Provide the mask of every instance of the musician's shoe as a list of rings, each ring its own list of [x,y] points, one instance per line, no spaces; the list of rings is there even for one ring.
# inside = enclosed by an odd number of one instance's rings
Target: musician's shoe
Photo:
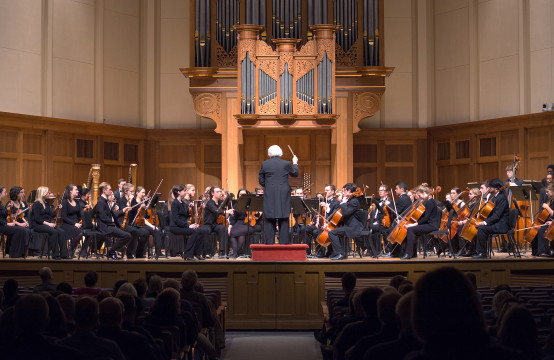
[[[198,255],[194,257],[198,260],[205,260],[205,256],[204,258],[202,255]]]
[[[412,258],[413,257],[408,254],[406,254],[404,255],[399,259],[404,260],[408,260]]]
[[[473,252],[468,251],[464,252],[461,256],[464,257],[471,257],[475,255],[477,253]]]
[[[107,253],[107,258],[110,259],[116,260],[120,259],[117,255],[115,251],[110,249]]]
[[[134,259],[135,257],[135,255],[130,254],[126,254],[128,261],[130,259]]]
[[[473,259],[487,259],[487,255],[484,253],[479,253],[477,254],[472,256]]]
[[[337,254],[339,255],[332,256],[331,255],[330,260],[343,260],[347,258],[342,254]]]
[[[185,257],[184,260],[187,261],[195,261],[195,258],[193,257]]]
[[[550,255],[546,253],[542,253],[537,256],[539,257],[550,257]]]

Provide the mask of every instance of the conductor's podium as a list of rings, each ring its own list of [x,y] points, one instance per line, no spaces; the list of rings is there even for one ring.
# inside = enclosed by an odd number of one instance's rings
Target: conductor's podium
[[[252,251],[252,261],[306,261],[306,250],[309,246],[305,244],[274,245],[251,244],[250,246]]]

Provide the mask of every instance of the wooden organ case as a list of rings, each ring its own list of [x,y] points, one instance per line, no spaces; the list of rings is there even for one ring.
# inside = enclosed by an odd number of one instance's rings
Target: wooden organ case
[[[322,190],[326,183],[341,185],[353,179],[353,134],[359,130],[357,122],[378,112],[385,87],[385,78],[392,73],[393,68],[381,66],[384,60],[383,21],[383,0],[195,0],[191,5],[191,13],[196,14],[193,23],[194,37],[191,61],[194,67],[180,69],[190,80],[190,88],[196,113],[216,122],[216,132],[222,134],[222,184],[227,178],[232,192],[241,187],[254,188],[257,184],[257,173],[269,145],[278,144],[285,150],[288,144],[297,149],[301,174],[308,174],[312,180],[312,189]],[[284,159],[292,157],[286,152]]]

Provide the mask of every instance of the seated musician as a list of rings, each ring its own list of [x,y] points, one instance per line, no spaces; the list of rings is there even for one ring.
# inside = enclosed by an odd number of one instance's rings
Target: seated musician
[[[406,246],[404,255],[400,258],[403,260],[410,259],[413,257],[417,257],[416,240],[416,236],[425,235],[440,228],[441,214],[437,206],[436,202],[431,195],[431,191],[428,186],[423,185],[416,188],[416,194],[419,199],[423,201],[422,205],[426,208],[424,212],[416,223],[406,225],[407,230],[406,241]]]
[[[57,259],[61,258],[68,259],[69,257],[67,248],[65,231],[61,227],[57,227],[55,221],[55,214],[53,206],[48,204],[47,199],[55,199],[46,186],[40,186],[37,190],[37,199],[33,205],[32,209],[31,220],[33,222],[32,226],[35,232],[48,234],[48,240],[49,248],[52,252],[53,258]],[[57,211],[62,211],[59,207]]]
[[[257,186],[255,189],[255,194],[258,195],[263,195],[264,193],[264,188],[261,186]]]
[[[2,201],[7,195],[7,191],[5,187],[1,186],[0,189],[0,234],[6,235],[9,239],[9,252],[10,258],[21,258],[25,256],[25,251],[29,241],[29,233],[28,228],[15,221],[16,209],[13,204],[9,204],[13,201],[7,202],[7,207],[12,206],[11,212],[13,213],[9,223],[7,218],[8,214],[8,209],[2,205]]]
[[[395,214],[393,214],[395,219],[397,214],[402,215],[412,204],[414,200],[414,191],[408,191],[406,182],[398,182],[395,187],[396,200],[395,203],[396,207],[396,214]],[[385,253],[384,257],[401,257],[401,247],[387,242],[385,246]],[[394,227],[391,221],[391,226],[387,231],[386,235],[383,232],[383,236],[387,236],[390,231]]]
[[[463,239],[460,235],[464,225],[467,221],[467,217],[462,219],[452,220],[457,221],[458,227],[457,231],[452,241],[457,242],[459,249],[456,255],[458,256],[469,257],[475,255],[475,247],[474,242]],[[469,199],[467,203],[463,206],[459,208],[458,215],[465,205],[468,207],[468,213],[471,214],[475,208],[480,203],[481,191],[479,188],[471,188],[468,194]]]
[[[485,221],[480,221],[475,224],[478,230],[476,248],[477,254],[472,257],[475,259],[487,259],[487,243],[489,235],[496,233],[506,233],[509,229],[509,207],[507,199],[503,192],[498,191],[505,185],[500,179],[494,179],[489,182],[489,193],[491,196],[491,201],[494,203],[494,207]]]
[[[144,257],[145,247],[147,244],[148,252],[148,259],[156,258],[157,259],[161,256],[162,240],[161,230],[151,223],[157,219],[150,218],[146,208],[149,202],[146,198],[146,193],[144,187],[138,185],[136,193],[136,199],[137,203],[142,203],[136,213],[140,212],[141,221],[135,220],[133,225],[138,227],[139,231],[139,246],[136,253],[138,259]],[[156,255],[155,257],[152,250],[155,246],[156,251]],[[150,241],[150,236],[152,236],[152,241]],[[139,217],[136,214],[135,217]]]
[[[291,211],[289,218],[289,232],[296,235],[300,242],[304,237],[306,226],[304,222],[306,218],[306,215],[301,215],[295,214]],[[302,188],[297,188],[292,191],[291,196],[295,196],[304,199],[306,198],[305,194]],[[289,235],[290,240],[295,238],[289,234]],[[294,223],[294,226],[291,224]],[[291,219],[294,218],[294,220]]]
[[[463,201],[462,196],[462,191],[459,187],[455,187],[451,189],[450,194],[451,198],[451,202],[453,205],[455,209],[459,209],[463,207],[465,204]]]
[[[545,180],[546,184],[540,190],[539,209],[542,209],[542,205],[549,202],[549,198],[546,193],[546,186],[551,183],[554,183],[554,174],[550,173],[548,173],[545,178]]]
[[[311,231],[311,233],[313,238],[316,239],[323,230],[322,230],[325,221],[329,221],[334,213],[337,211],[340,205],[340,201],[336,197],[336,189],[335,185],[331,184],[327,184],[324,189],[325,197],[319,204],[319,208],[323,209],[324,214],[324,218],[319,217],[317,222],[313,225],[308,226],[306,229],[307,234],[309,235]],[[321,248],[319,252],[318,250],[316,256],[321,257],[326,257],[330,256],[329,247],[327,247],[327,255]],[[308,235],[307,237],[304,242],[309,245],[311,244],[311,238]],[[311,254],[310,249],[307,249],[307,254]]]
[[[89,209],[90,209],[90,203],[91,195],[90,190],[86,188],[82,188],[79,192],[79,196],[76,200],[77,203],[83,212]]]
[[[65,232],[65,238],[70,241],[69,257],[73,258],[75,249],[83,235],[81,216],[81,209],[77,202],[78,196],[78,191],[77,186],[70,184],[64,192],[62,203],[62,219],[63,221],[62,228]],[[84,246],[82,250],[87,250]]]
[[[373,244],[372,248],[379,252],[381,249],[381,235],[386,236],[390,227],[390,223],[394,218],[394,207],[392,203],[388,198],[388,194],[389,186],[382,184],[379,188],[379,198],[373,199],[375,209],[369,212],[369,219],[371,223],[369,226],[372,231],[371,236],[371,240]],[[388,219],[389,223],[385,224],[385,219]],[[387,214],[389,218],[386,218]]]
[[[233,251],[232,257],[235,259],[239,256],[244,255],[244,245],[246,241],[246,236],[255,232],[261,230],[261,225],[256,224],[257,218],[258,220],[257,214],[251,214],[252,217],[248,220],[246,212],[241,212],[235,211],[229,218],[229,223],[228,232],[230,239],[231,247]],[[245,194],[249,194],[248,190],[241,188],[238,192],[238,198]],[[252,222],[254,222],[254,226],[252,226]]]
[[[223,192],[221,188],[217,186],[212,186],[209,191],[210,198],[206,204],[203,213],[204,223],[203,227],[207,227],[210,232],[214,232],[217,234],[219,249],[219,257],[227,256],[228,249],[226,241],[226,228],[225,223],[220,220],[218,224],[218,219],[220,215],[223,215],[224,222],[227,215],[234,214],[234,209],[229,209],[222,211],[218,210],[220,205],[223,201]],[[204,251],[206,258],[210,258],[214,256],[215,250],[211,248],[209,241],[209,236],[206,239]]]
[[[116,213],[117,217],[116,221],[119,221],[122,229],[131,235],[131,240],[127,246],[126,253],[127,259],[134,259],[138,253],[137,250],[144,249],[144,246],[147,239],[144,237],[145,233],[141,233],[136,225],[132,224],[137,212],[137,202],[135,198],[135,186],[130,183],[125,183],[122,190],[123,192],[122,196],[117,201],[118,207],[121,211]]]
[[[331,260],[341,260],[346,259],[346,255],[343,250],[340,243],[339,236],[345,236],[349,238],[358,238],[363,228],[365,219],[360,219],[360,203],[356,197],[349,197],[356,191],[357,187],[355,183],[347,183],[343,188],[343,197],[349,199],[338,207],[342,210],[342,221],[343,225],[329,232],[329,238],[331,242],[332,249]]]
[[[203,252],[204,240],[209,234],[209,229],[202,227],[197,223],[189,223],[190,213],[194,206],[195,185],[190,184],[184,185],[178,184],[173,186],[172,191],[174,198],[171,204],[170,219],[170,229],[172,233],[180,235],[189,235],[184,252],[183,257],[186,261],[194,261],[195,257],[199,260],[204,260]]]
[[[513,166],[512,165],[508,165],[506,168],[506,174],[507,178],[505,182],[505,183],[508,182],[510,183],[510,186],[521,186],[523,185],[523,181],[520,179],[514,176],[513,170]],[[513,180],[512,178],[513,176]]]
[[[15,219],[15,225],[26,230],[27,234],[25,238],[25,247],[26,248],[21,248],[14,249],[13,255],[10,251],[10,257],[25,257],[25,249],[28,248],[30,253],[31,249],[30,245],[31,237],[31,231],[29,227],[29,217],[30,209],[25,198],[25,191],[23,187],[13,186],[9,192],[10,202],[13,207],[12,210],[12,214]],[[32,249],[40,249],[40,244],[35,244]],[[11,243],[9,247],[5,247],[11,251]]]
[[[118,205],[114,203],[109,203],[109,196],[115,198],[111,189],[111,185],[107,182],[103,182],[99,185],[99,189],[102,193],[98,200],[93,212],[95,215],[97,222],[97,228],[100,233],[105,236],[111,236],[115,238],[114,243],[107,253],[107,257],[115,260],[118,259],[116,252],[122,250],[122,248],[128,244],[131,239],[131,234],[125,231],[121,230],[120,225],[117,219],[116,211],[118,210]]]
[[[554,218],[554,183],[550,183],[545,187],[545,191],[548,197],[549,201],[543,204],[541,210],[543,209],[547,211],[549,215],[545,224],[540,227],[534,239],[531,244],[533,256],[546,257],[551,256],[551,251],[550,244],[549,240],[545,238],[545,233],[549,226],[551,225]]]

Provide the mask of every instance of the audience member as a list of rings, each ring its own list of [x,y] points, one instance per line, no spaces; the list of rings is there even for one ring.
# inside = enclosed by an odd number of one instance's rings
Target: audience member
[[[146,293],[148,286],[146,280],[143,278],[138,278],[133,282],[133,286],[134,286],[137,292],[137,296],[142,300],[144,297]]]
[[[56,290],[55,292],[63,293],[65,294],[72,295],[73,291],[73,289],[71,285],[69,283],[65,282],[61,282],[56,286]]]
[[[53,281],[53,275],[51,269],[48,267],[44,267],[39,270],[38,274],[41,279],[42,283],[38,285],[35,286],[33,290],[34,293],[45,292],[52,293],[56,291],[56,285]]]
[[[137,293],[135,288],[134,287],[131,283],[126,282],[120,286],[115,296],[117,297],[119,295],[125,293],[132,295],[133,297],[137,297]]]
[[[75,302],[72,296],[67,294],[60,294],[55,298],[59,305],[64,315],[66,328],[69,333],[73,333],[75,329]]]
[[[537,345],[537,340],[538,332],[535,320],[530,312],[524,306],[517,304],[513,304],[507,311],[501,321],[498,328],[498,340],[500,344],[517,351],[525,355],[526,359],[531,360],[537,360],[541,359],[541,354]]]
[[[12,343],[15,339],[15,333],[14,329],[16,328],[15,319],[15,308],[16,307],[12,306],[5,309],[0,317],[0,347],[8,345]]]
[[[14,279],[9,279],[4,282],[3,287],[4,297],[4,301],[2,306],[2,310],[5,310],[10,307],[15,305],[15,304],[19,297],[18,292],[18,286],[19,288],[18,282]]]
[[[57,300],[50,294],[42,292],[41,294],[45,299],[48,305],[49,312],[48,315],[48,322],[44,333],[45,335],[61,339],[68,335],[66,324],[66,319],[64,314]]]
[[[407,280],[405,276],[401,275],[395,275],[389,282],[389,286],[391,286],[395,288],[396,289],[398,289],[401,284],[405,281]]]
[[[98,280],[98,275],[96,271],[90,270],[85,274],[84,279],[85,287],[81,287],[74,290],[74,295],[88,295],[95,296],[99,294],[102,290],[96,287]]]
[[[123,280],[118,280],[114,285],[112,289],[111,295],[114,297],[116,296],[119,289],[122,285],[128,282],[127,280],[121,279]]]
[[[181,290],[180,289],[180,285],[178,281],[174,279],[167,279],[163,284],[163,289],[171,288],[176,290],[177,291]]]
[[[161,278],[157,275],[153,275],[147,278],[148,282],[148,288],[143,302],[145,309],[149,309],[154,301],[158,295],[163,290],[163,286]]]
[[[551,318],[550,327],[550,332],[546,339],[544,346],[542,350],[545,356],[554,357],[554,317]]]
[[[59,344],[72,348],[83,353],[89,358],[110,358],[114,360],[124,360],[124,356],[116,342],[112,340],[99,337],[93,332],[98,323],[98,304],[96,300],[88,296],[78,298],[75,304],[75,331],[73,335],[67,338],[60,340]]]
[[[106,290],[103,290],[99,292],[96,298],[98,303],[103,302],[101,301],[107,298],[112,297],[112,293],[110,291]]]

